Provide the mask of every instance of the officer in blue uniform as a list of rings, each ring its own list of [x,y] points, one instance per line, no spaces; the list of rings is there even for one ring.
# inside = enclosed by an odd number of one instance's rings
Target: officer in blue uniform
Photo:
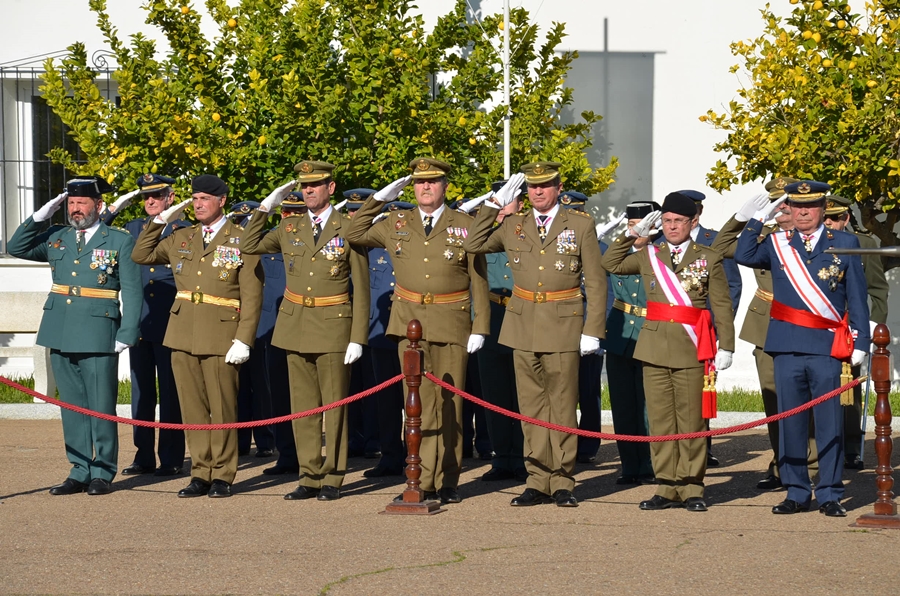
[[[36,343],[50,349],[51,366],[58,385],[61,401],[114,416],[116,407],[118,354],[138,341],[141,297],[140,268],[131,260],[135,240],[127,231],[107,226],[99,219],[103,194],[112,190],[103,178],[93,176],[70,180],[65,191],[43,206],[17,228],[7,245],[8,252],[15,257],[49,264],[53,283],[44,309]],[[111,482],[117,472],[118,436],[116,423],[62,409],[61,414],[66,454],[72,466],[66,481],[49,489],[51,495],[68,495],[86,491],[91,496],[111,493]],[[50,227],[50,219],[66,200],[66,217],[70,225]]]
[[[392,296],[395,284],[393,268],[388,250],[380,247],[371,247],[368,253],[370,292],[370,308],[368,350],[374,378],[373,386],[395,376],[401,372],[396,343],[385,336],[390,316]],[[376,415],[382,457],[376,466],[364,472],[364,476],[371,478],[403,475],[407,453],[403,439],[403,423],[404,401],[402,385],[395,384],[366,399],[373,400],[376,405]],[[407,210],[415,208],[412,204],[400,201],[385,203],[382,213],[400,209]],[[375,191],[367,189],[366,198]],[[380,222],[373,225],[387,225]]]
[[[260,313],[260,321],[257,328],[256,339],[248,361],[241,369],[239,375],[239,389],[237,399],[239,423],[273,418],[273,411],[266,355],[273,331],[277,312],[275,292],[280,292],[279,296],[283,296],[284,288],[283,260],[277,263],[272,254],[259,256],[266,277],[263,288],[263,306]],[[238,455],[249,455],[251,440],[256,446],[255,457],[266,458],[274,456],[275,432],[270,426],[257,426],[255,427],[238,429]],[[255,201],[244,201],[234,204],[229,215],[238,226],[244,227],[250,216],[260,205]]]
[[[132,387],[131,415],[134,420],[155,421],[158,388],[160,422],[181,423],[181,414],[177,391],[171,366],[171,350],[162,344],[176,292],[174,278],[170,265],[140,265],[143,299],[140,322],[140,340],[128,350]],[[153,428],[134,426],[133,441],[137,450],[132,463],[121,471],[122,475],[136,475],[152,473],[159,477],[173,476],[182,473],[185,454],[184,432],[180,430],[160,430],[156,456],[154,452],[155,432]],[[147,217],[132,220],[122,226],[136,239],[151,219],[173,204],[175,196],[173,178],[151,173],[138,176],[136,181]],[[115,202],[101,217],[109,226],[126,206],[130,197],[126,195]],[[161,235],[164,239],[176,229],[192,225],[182,220],[177,220],[165,226]],[[157,454],[159,459],[159,467],[155,466]]]
[[[608,383],[614,430],[618,434],[645,436],[649,434],[646,410],[643,377],[643,362],[634,358],[634,352],[640,330],[645,321],[647,301],[645,289],[640,275],[622,275],[608,274],[609,286],[614,294],[614,302],[607,315],[606,338],[600,344],[606,350]],[[654,482],[654,478],[649,443],[618,441],[617,446],[623,471],[616,481],[618,485],[648,484]],[[631,203],[625,207],[629,227],[636,224],[647,215],[662,208],[655,202]],[[641,250],[646,242],[639,237],[633,250]],[[606,245],[601,242],[602,252],[606,252]]]
[[[828,229],[823,226],[826,194],[831,188],[826,183],[803,181],[785,186],[794,225],[794,230],[774,232],[758,242],[763,222],[750,218],[739,238],[734,257],[740,265],[772,270],[773,298],[765,348],[774,358],[775,378],[779,412],[784,412],[840,387],[842,369],[862,363],[870,342],[869,321],[865,276],[859,256],[824,253],[826,248],[858,248],[860,242],[852,234]],[[844,490],[841,478],[843,470],[843,413],[838,399],[831,399],[813,409],[816,441],[819,457],[819,476],[815,494],[821,512],[828,516],[843,517],[847,512],[840,503]],[[773,514],[790,514],[809,510],[812,493],[807,467],[808,415],[796,415],[782,420],[780,428],[779,467],[782,482],[788,492],[785,500],[773,508]],[[851,330],[858,333],[854,342]],[[849,326],[841,321],[849,319]]]

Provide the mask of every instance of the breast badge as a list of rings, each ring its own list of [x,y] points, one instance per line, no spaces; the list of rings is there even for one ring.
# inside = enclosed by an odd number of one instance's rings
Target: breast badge
[[[679,273],[682,278],[681,284],[684,291],[698,290],[704,287],[709,275],[707,268],[708,264],[707,260],[702,256],[688,265]]]
[[[335,237],[328,241],[328,242],[320,251],[327,260],[332,261],[341,257],[345,252],[345,243],[343,238],[339,237]]]
[[[221,245],[215,247],[212,265],[214,267],[223,267],[227,270],[237,269],[243,263],[241,258],[239,249]],[[220,274],[220,279],[223,279]]]
[[[116,259],[117,255],[117,251],[113,250],[107,250],[95,249],[92,251],[90,268],[95,270],[98,269],[103,273],[100,274],[110,275],[114,273],[114,268],[117,263]],[[105,283],[105,275],[104,280],[101,284]]]
[[[577,251],[578,247],[576,241],[576,235],[574,230],[565,229],[557,237],[556,241],[558,254],[571,254]]]
[[[565,266],[562,260],[557,260],[555,263],[555,268],[558,272],[563,270]]]
[[[445,259],[450,260],[454,257],[454,253],[452,249],[449,248],[444,251],[443,255]]]

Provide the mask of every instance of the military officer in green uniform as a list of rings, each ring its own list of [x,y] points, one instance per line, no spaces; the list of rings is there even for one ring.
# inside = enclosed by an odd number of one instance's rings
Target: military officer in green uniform
[[[477,352],[483,345],[485,335],[489,333],[489,305],[485,258],[466,253],[462,244],[474,219],[470,216],[445,207],[445,196],[450,165],[437,159],[422,157],[411,161],[412,175],[396,180],[370,197],[353,218],[347,237],[350,242],[362,246],[387,248],[394,267],[395,283],[387,335],[397,341],[400,361],[407,346],[405,339],[409,321],[416,318],[422,323],[423,339],[419,344],[424,353],[424,369],[456,387],[464,387],[468,355]],[[457,491],[462,459],[462,398],[423,379],[420,391],[422,403],[421,487],[429,499],[439,498],[442,503],[457,503],[462,500]],[[384,220],[372,225],[384,202],[395,200],[411,180],[418,208],[412,211],[391,211]]]
[[[880,255],[861,255],[870,306],[870,331],[874,332],[875,324],[886,323],[888,311],[887,301],[889,289]],[[853,404],[844,408],[844,445],[845,467],[860,470],[865,467],[861,455],[861,445],[862,385],[857,385],[853,391]],[[831,229],[846,231],[852,233],[857,237],[862,248],[876,248],[881,245],[871,234],[857,232],[850,227],[850,200],[836,195],[826,196],[825,226]],[[861,373],[861,366],[852,368],[854,378],[859,377]]]
[[[579,365],[581,356],[596,352],[605,333],[607,286],[606,277],[600,265],[601,255],[593,218],[586,213],[564,209],[559,202],[562,185],[559,162],[535,162],[523,166],[481,211],[464,244],[466,250],[477,253],[507,252],[514,282],[512,295],[507,305],[499,342],[513,349],[520,411],[526,416],[572,428],[577,426],[576,410],[579,394]],[[511,506],[529,506],[552,502],[561,507],[574,507],[579,504],[573,494],[577,436],[523,422],[525,466],[528,472],[525,492],[511,501]],[[493,226],[499,210],[512,202],[524,178],[533,209],[506,217],[498,227]],[[587,300],[587,317],[582,292],[582,277]]]
[[[347,397],[350,383],[350,365],[360,358],[368,338],[369,293],[368,259],[364,249],[350,246],[344,237],[351,220],[332,207],[330,199],[335,189],[332,173],[335,166],[322,161],[304,161],[295,166],[308,214],[282,218],[277,228],[264,235],[267,215],[282,202],[295,182],[291,182],[277,189],[262,202],[257,215],[251,218],[240,240],[245,254],[283,253],[287,284],[276,322],[272,344],[287,351],[292,411],[297,412],[313,409]],[[339,407],[316,416],[293,420],[294,435],[301,475],[298,488],[284,497],[288,500],[301,500],[315,497],[322,501],[338,499],[346,470],[348,454],[348,427],[347,408]],[[321,435],[323,415],[325,423],[326,457],[322,458]]]
[[[68,181],[66,191],[40,208],[20,225],[8,243],[8,253],[18,258],[49,263],[53,283],[44,309],[36,343],[50,349],[52,367],[62,401],[107,414],[116,414],[118,354],[138,341],[142,296],[140,268],[130,259],[135,242],[129,233],[119,228],[111,228],[99,220],[103,193],[112,191],[106,181],[98,177],[84,177]],[[117,424],[63,409],[61,414],[66,452],[72,468],[66,481],[49,489],[52,495],[65,495],[87,491],[89,495],[108,494],[117,469],[118,445]],[[67,226],[49,226],[51,217],[67,198]]]
[[[132,258],[139,264],[169,264],[173,270],[177,291],[163,344],[172,349],[172,366],[179,395],[183,421],[187,424],[219,424],[236,422],[239,367],[249,359],[250,347],[254,342],[262,303],[262,269],[258,256],[244,254],[240,242],[241,227],[224,217],[224,208],[229,190],[226,183],[215,175],[200,175],[192,180],[192,199],[171,207],[152,220],[138,238]],[[185,431],[192,462],[190,484],[178,493],[178,497],[230,497],[238,461],[237,432],[233,429]],[[198,224],[178,230],[161,239],[161,232],[191,201]]]
[[[667,196],[660,212],[652,212],[615,241],[603,256],[603,267],[613,274],[641,274],[647,297],[647,313],[635,348],[634,357],[643,361],[645,395],[651,436],[705,431],[703,395],[706,376],[713,370],[724,370],[730,366],[734,349],[733,313],[721,253],[692,241],[690,233],[697,210],[693,199],[676,192]],[[641,509],[655,510],[684,506],[689,511],[707,511],[703,483],[707,462],[707,444],[705,438],[651,443],[651,455],[658,488],[656,496],[640,503]],[[665,243],[632,253],[631,249],[637,237],[647,237],[661,217]],[[707,304],[707,298],[715,321],[714,331]],[[718,334],[718,349],[714,341]]]

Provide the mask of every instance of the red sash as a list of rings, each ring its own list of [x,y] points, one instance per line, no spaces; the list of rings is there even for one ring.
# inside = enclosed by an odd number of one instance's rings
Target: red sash
[[[790,323],[804,328],[830,330],[834,329],[835,334],[831,349],[831,356],[839,360],[845,361],[851,358],[854,348],[854,339],[849,324],[848,313],[844,313],[843,320],[840,324],[811,312],[793,308],[777,301],[773,300],[770,312],[770,316],[774,319]]]

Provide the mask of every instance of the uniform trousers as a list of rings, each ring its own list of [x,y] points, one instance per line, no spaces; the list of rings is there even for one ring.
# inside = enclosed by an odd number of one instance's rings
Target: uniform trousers
[[[216,355],[198,356],[179,350],[172,350],[172,366],[178,390],[184,424],[216,424],[237,422],[237,398],[240,366],[226,363],[225,357]],[[186,442],[192,460],[191,477],[210,482],[217,479],[232,484],[236,475],[238,460],[237,433],[235,429],[223,430],[203,430],[185,431]]]
[[[326,486],[340,488],[346,473],[348,454],[348,415],[346,406],[330,409],[323,414],[294,419],[293,425],[297,455],[301,473],[300,485],[315,488]],[[288,351],[287,355],[288,369],[291,386],[291,404],[294,412],[306,411],[338,401],[348,396],[350,380],[350,366],[344,363],[344,352],[311,354]],[[326,454],[324,460],[322,454],[322,436],[323,418],[325,431]]]
[[[775,377],[779,411],[787,411],[840,387],[841,362],[830,356],[787,353],[774,354]],[[833,398],[813,408],[816,444],[818,453],[819,471],[815,494],[819,503],[840,500],[844,493],[841,477],[843,472],[843,414],[839,398]],[[787,498],[807,505],[811,499],[811,487],[807,464],[809,416],[802,413],[780,420],[780,435],[779,468],[783,485],[788,491]]]
[[[647,436],[648,432],[646,405],[643,381],[643,363],[631,357],[607,352],[607,370],[611,408],[615,433],[621,434]],[[648,476],[653,474],[649,443],[626,441],[617,441],[617,448],[620,458],[623,476]],[[635,342],[631,341],[628,352],[633,353]]]
[[[181,423],[181,414],[177,391],[171,364],[171,350],[160,343],[141,340],[134,346],[129,348],[132,388],[131,414],[134,420],[154,421],[156,417],[157,381],[159,389],[159,418],[161,422]],[[185,453],[185,442],[184,431],[160,429],[157,452],[160,466],[166,467],[183,468]],[[137,451],[133,462],[145,468],[156,468],[156,458],[154,454],[155,432],[154,428],[134,426],[133,431],[133,440]]]
[[[842,407],[844,416],[844,453],[846,459],[851,459],[861,455],[860,451],[862,435],[861,422],[863,399],[863,384],[859,384],[853,388],[853,405]],[[861,366],[852,367],[852,374],[854,378],[858,378],[861,374]]]
[[[577,425],[576,405],[578,401],[578,373],[580,357],[578,352],[539,353],[515,350],[514,359],[520,412],[525,416],[571,428]],[[551,495],[559,490],[573,490],[575,482],[573,475],[577,449],[577,436],[566,432],[551,430],[522,421],[525,465],[528,472],[527,487]]]
[[[272,403],[272,417],[281,417],[291,413],[290,385],[287,364],[286,351],[267,343],[265,347],[265,360],[268,371],[267,377]],[[278,458],[276,465],[283,467],[297,467],[298,465],[292,422],[288,421],[273,425],[275,437],[275,446],[278,451]]]
[[[405,468],[407,453],[403,438],[404,434],[404,385],[402,381],[384,389],[367,399],[375,400],[380,444],[382,456],[379,465],[391,469]],[[368,348],[373,376],[371,384],[367,383],[367,388],[374,386],[401,373],[400,363],[395,350],[387,348]]]
[[[272,402],[269,385],[267,365],[265,354],[270,341],[270,336],[256,339],[248,361],[241,366],[238,397],[238,420],[242,422],[270,419],[273,415]],[[275,445],[274,429],[267,425],[238,429],[238,445],[239,453],[249,453],[252,439],[258,450],[272,450]]]
[[[51,353],[51,365],[59,389],[60,399],[67,403],[111,415],[116,415],[118,353],[64,353],[52,348]],[[60,409],[67,457],[72,466],[69,478],[87,484],[93,479],[112,481],[117,472],[118,436],[116,423],[77,413],[67,409]]]
[[[510,411],[519,412],[513,354],[510,350],[504,351],[485,348],[475,353],[478,359],[482,390],[486,401]],[[486,409],[485,413],[488,431],[493,449],[492,468],[514,472],[524,466],[523,455],[523,441],[522,422],[507,416]]]
[[[644,387],[650,434],[655,436],[706,431],[706,421],[702,416],[703,367],[677,369],[659,366],[644,362],[643,367]],[[651,443],[650,449],[653,468],[658,484],[657,495],[668,499],[685,501],[690,498],[704,496],[704,480],[707,462],[707,442],[705,438],[694,439]]]
[[[422,473],[420,486],[423,491],[430,492],[445,488],[457,489],[461,470],[462,454],[462,398],[451,391],[440,388],[423,377],[420,393],[422,405],[422,435],[420,451]],[[468,356],[465,346],[445,343],[433,343],[421,339],[419,345],[424,354],[424,369],[443,381],[459,388],[464,387]],[[398,352],[401,363],[408,343],[402,340],[398,345]],[[404,398],[408,393],[408,388],[404,385]]]
[[[602,386],[601,379],[604,356],[602,350],[600,353],[588,354],[580,358],[579,373],[579,399],[580,419],[578,429],[596,432],[601,431],[601,396]],[[600,439],[577,436],[577,455],[592,457],[596,456],[600,446]]]

